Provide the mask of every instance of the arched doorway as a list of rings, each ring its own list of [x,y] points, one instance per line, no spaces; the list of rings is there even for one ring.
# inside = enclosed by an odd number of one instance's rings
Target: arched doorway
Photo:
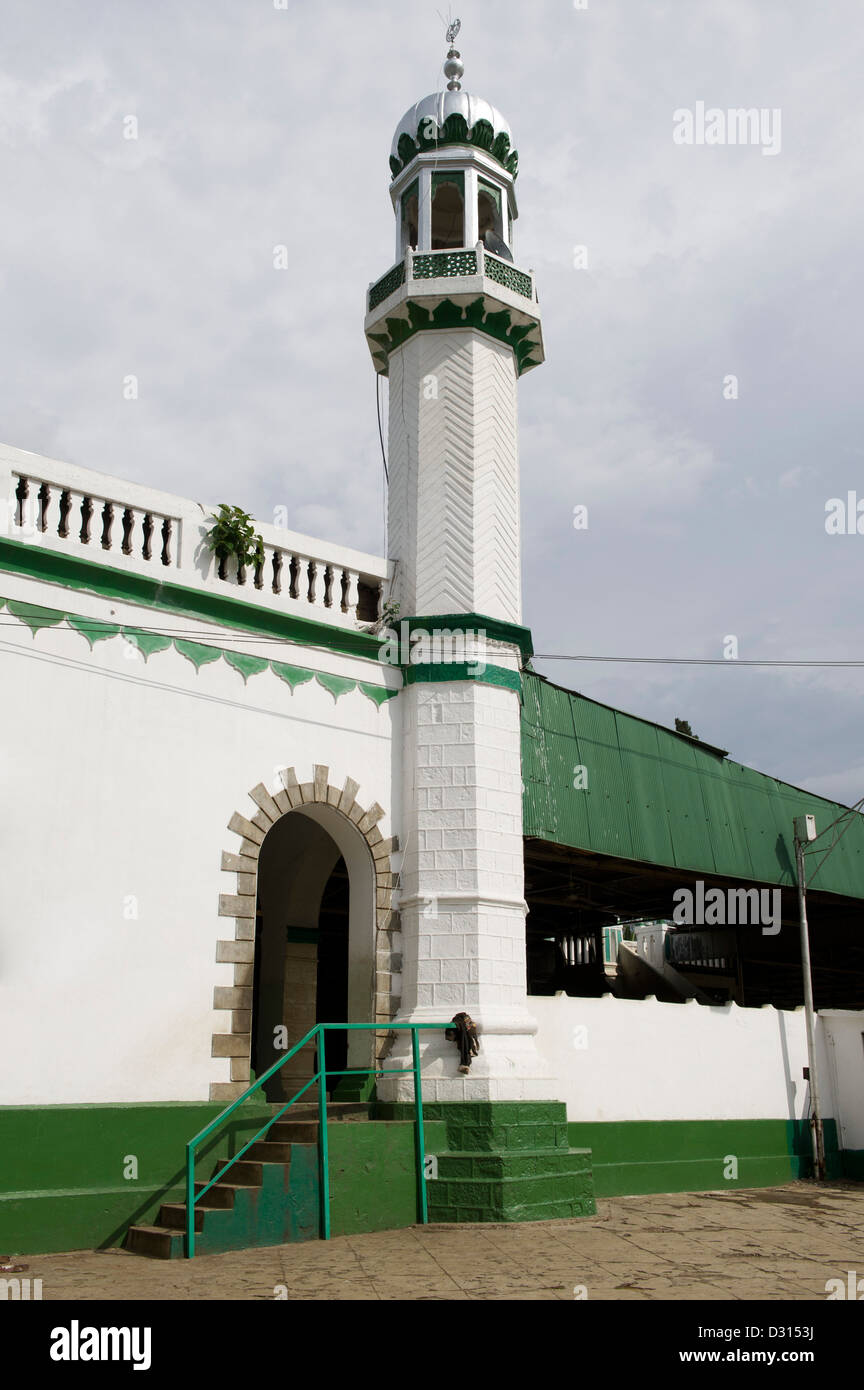
[[[236,891],[219,894],[219,917],[234,919],[234,938],[217,941],[216,960],[233,965],[234,984],[221,983],[213,989],[213,1008],[230,1011],[230,1033],[220,1029],[213,1034],[212,1057],[230,1060],[230,1079],[211,1081],[210,1099],[226,1103],[238,1098],[249,1085],[253,1050],[257,1077],[276,1059],[274,1029],[281,1024],[285,1046],[292,1047],[317,1021],[376,1023],[383,1032],[351,1032],[347,1044],[347,1067],[366,1067],[386,1044],[386,1026],[398,1010],[401,979],[401,936],[398,917],[391,909],[394,875],[391,856],[398,848],[395,838],[385,839],[378,826],[385,814],[376,801],[366,809],[356,799],[358,784],[349,777],[341,788],[330,783],[328,767],[315,764],[309,781],[300,782],[294,767],[280,770],[281,789],[272,794],[261,782],[249,792],[256,813],[235,812],[228,826],[240,839],[239,849],[222,853],[222,871],[236,877]],[[342,1055],[337,1034],[328,1045],[328,1070],[337,1068]],[[291,1011],[286,1015],[286,988]]]
[[[309,816],[297,811],[281,818],[266,835],[258,860],[255,951],[251,1028],[251,1070],[258,1078],[318,1022],[348,1022],[350,879],[341,850],[328,831]],[[291,1097],[314,1072],[313,1048],[309,1048],[288,1062],[264,1087],[267,1100],[274,1102]],[[329,1068],[344,1069],[347,1064],[346,1034],[336,1033],[328,1038],[327,1059]]]

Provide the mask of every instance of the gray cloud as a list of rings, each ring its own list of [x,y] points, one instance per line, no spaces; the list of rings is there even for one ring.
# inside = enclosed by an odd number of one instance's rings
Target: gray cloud
[[[727,632],[739,635],[742,657],[864,658],[860,593],[864,537],[825,536],[825,500],[864,487],[862,460],[861,69],[864,23],[856,0],[819,7],[794,0],[677,0],[646,6],[601,0],[578,12],[566,0],[500,1],[493,11],[473,0],[460,6],[466,88],[485,94],[512,122],[521,156],[518,262],[537,271],[549,361],[521,384],[525,608],[539,651],[715,657]],[[209,501],[239,501],[265,520],[286,505],[295,528],[376,551],[383,547],[383,487],[371,367],[362,332],[365,287],[392,263],[387,157],[393,128],[408,105],[441,84],[442,27],[426,5],[274,5],[224,0],[177,5],[125,1],[38,9],[4,3],[0,109],[0,169],[6,213],[0,222],[0,435],[10,443]],[[666,723],[682,714],[703,737],[764,770],[850,800],[864,793],[864,750],[858,728],[863,674],[549,664],[542,670],[599,698]],[[768,159],[753,147],[681,147],[672,142],[672,112],[697,103],[782,108],[782,152]],[[573,532],[572,507],[589,505],[589,531]],[[126,374],[139,376],[139,401],[121,397]],[[739,376],[739,400],[722,399],[726,374]],[[573,269],[573,247],[588,246],[588,270]],[[273,246],[285,245],[290,269],[273,269]],[[138,140],[122,138],[127,116],[138,118]]]

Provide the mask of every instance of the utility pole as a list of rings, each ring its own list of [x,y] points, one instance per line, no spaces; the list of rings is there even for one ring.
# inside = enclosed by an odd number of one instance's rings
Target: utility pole
[[[804,844],[816,839],[815,817],[809,815],[794,818],[794,837],[797,869],[802,965],[810,1095],[810,1125],[815,1179],[823,1182],[825,1178],[825,1162],[824,1135],[819,1098],[818,1074],[814,1030],[814,1004],[806,900]]]

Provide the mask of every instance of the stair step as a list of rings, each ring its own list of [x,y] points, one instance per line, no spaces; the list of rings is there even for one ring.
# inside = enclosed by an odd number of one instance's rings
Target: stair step
[[[327,1109],[328,1121],[339,1121],[345,1119],[369,1119],[370,1107],[368,1103],[358,1102],[328,1102]],[[298,1103],[285,1112],[284,1118],[301,1120],[318,1119],[319,1115],[319,1108],[317,1104]]]
[[[263,1178],[261,1161],[251,1161],[244,1158],[233,1164],[229,1171],[234,1184],[239,1186],[250,1187],[261,1187]]]
[[[287,1188],[293,1149],[298,1167],[301,1196],[315,1166],[314,1150],[319,1142],[320,1112],[317,1101],[291,1106],[281,1119],[273,1121],[264,1138],[258,1140],[210,1187],[205,1177],[195,1182],[195,1231],[202,1236],[201,1250],[205,1252],[210,1244],[219,1249],[220,1233],[226,1218],[214,1217],[209,1227],[205,1219],[207,1211],[234,1211],[241,1223],[248,1221],[256,1209],[256,1197],[248,1196],[237,1203],[237,1194],[264,1187],[264,1200],[271,1202],[276,1191],[281,1198],[284,1177]],[[134,1225],[128,1229],[123,1248],[132,1253],[156,1259],[182,1258],[185,1254],[187,1213],[185,1201],[162,1203],[154,1225]],[[327,1123],[365,1122],[371,1119],[371,1105],[361,1101],[340,1101],[327,1104]],[[309,1239],[317,1228],[317,1218],[311,1223],[304,1217],[296,1227],[298,1240]],[[225,1160],[221,1160],[210,1170],[214,1175],[225,1167]],[[270,1113],[278,1114],[280,1108],[277,1104]]]
[[[268,1145],[275,1144],[282,1146],[288,1146],[292,1143],[317,1144],[319,1128],[317,1121],[307,1120],[281,1120],[274,1123],[268,1132],[267,1140],[256,1143],[248,1152],[253,1153],[263,1143]]]
[[[184,1242],[182,1233],[162,1227],[156,1226],[137,1225],[129,1228],[124,1245],[125,1250],[145,1257],[166,1259],[183,1256],[184,1251]]]
[[[235,1193],[258,1184],[248,1184],[229,1182],[223,1180],[208,1188],[206,1195],[201,1198],[200,1193],[207,1185],[204,1181],[195,1183],[196,1205],[203,1209],[231,1209],[234,1205]],[[234,1168],[228,1171],[233,1174]]]
[[[158,1226],[174,1231],[186,1232],[187,1212],[186,1203],[169,1203],[160,1205]],[[195,1229],[196,1233],[203,1231],[205,1210],[196,1203],[195,1212]]]
[[[247,1151],[251,1161],[258,1163],[272,1163],[289,1164],[291,1156],[291,1144],[290,1139],[286,1140],[281,1138],[277,1142],[262,1140],[256,1141]]]

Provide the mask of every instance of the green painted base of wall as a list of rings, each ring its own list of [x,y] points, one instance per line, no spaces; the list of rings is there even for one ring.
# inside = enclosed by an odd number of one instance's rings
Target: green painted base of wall
[[[334,1123],[328,1126],[329,1166],[332,1235],[347,1235],[412,1226],[418,1221],[418,1191],[414,1125],[402,1122],[385,1122],[377,1119],[372,1121]],[[427,1152],[431,1141],[444,1142],[444,1135],[432,1130],[427,1135]]]
[[[427,1154],[437,1157],[438,1177],[427,1184],[429,1219],[434,1222],[511,1222],[587,1216],[596,1213],[589,1151],[569,1146],[565,1105],[558,1102],[430,1103],[424,1107]],[[413,1119],[414,1107],[409,1104],[377,1104],[375,1116]]]
[[[20,1255],[121,1246],[129,1226],[157,1224],[161,1204],[185,1201],[185,1143],[223,1111],[220,1103],[161,1104],[0,1108],[0,1249]],[[328,1126],[332,1235],[412,1226],[418,1219],[414,1126],[409,1123],[335,1122]],[[283,1168],[266,1165],[263,1188],[240,1194],[232,1211],[208,1211],[196,1244],[200,1254],[318,1237],[318,1150],[294,1145],[287,1189]],[[205,1180],[252,1137],[272,1114],[271,1107],[259,1106],[235,1112],[220,1139],[201,1151],[195,1174]],[[442,1150],[447,1145],[443,1127],[429,1124],[426,1135]],[[183,1256],[183,1237],[179,1232],[171,1254]],[[138,1178],[123,1179],[124,1169],[131,1172],[136,1159]]]
[[[841,1173],[843,1178],[854,1181],[864,1181],[864,1150],[844,1150],[840,1152],[841,1166]]]
[[[656,1121],[569,1123],[569,1143],[587,1147],[592,1151],[596,1195],[607,1196],[774,1186],[813,1175],[809,1128],[806,1122],[775,1120],[722,1120],[713,1121]],[[826,1166],[829,1178],[844,1176],[843,1158],[838,1151],[835,1121],[825,1121]]]
[[[110,1247],[121,1243],[129,1225],[154,1223],[161,1203],[185,1199],[185,1143],[225,1109],[220,1103],[155,1103],[151,1104],[0,1108],[0,1228],[3,1250],[20,1254]],[[262,1126],[270,1108],[250,1107],[232,1117],[217,1140],[203,1147],[196,1172],[211,1177],[216,1160],[229,1158]]]
[[[777,1185],[811,1174],[808,1126],[779,1120],[567,1124],[563,1103],[525,1102],[425,1105],[426,1154],[437,1157],[438,1178],[427,1183],[430,1221],[521,1221],[589,1215],[595,1212],[594,1191],[601,1196]],[[155,1104],[0,1108],[0,1249],[22,1255],[120,1245],[131,1224],[156,1224],[161,1203],[184,1201],[184,1144],[222,1111],[218,1103]],[[418,1221],[413,1106],[374,1104],[372,1121],[332,1123],[329,1127],[332,1235],[408,1227]],[[210,1213],[201,1252],[314,1237],[318,1156],[308,1149],[294,1165],[295,1191],[286,1195],[283,1173],[276,1188],[248,1195],[234,1212]],[[199,1178],[212,1177],[216,1164],[238,1151],[272,1113],[268,1106],[235,1113],[224,1134],[203,1153],[196,1170]],[[864,1150],[838,1152],[835,1122],[826,1121],[828,1176],[864,1181]],[[737,1159],[737,1178],[724,1178],[730,1156]]]

